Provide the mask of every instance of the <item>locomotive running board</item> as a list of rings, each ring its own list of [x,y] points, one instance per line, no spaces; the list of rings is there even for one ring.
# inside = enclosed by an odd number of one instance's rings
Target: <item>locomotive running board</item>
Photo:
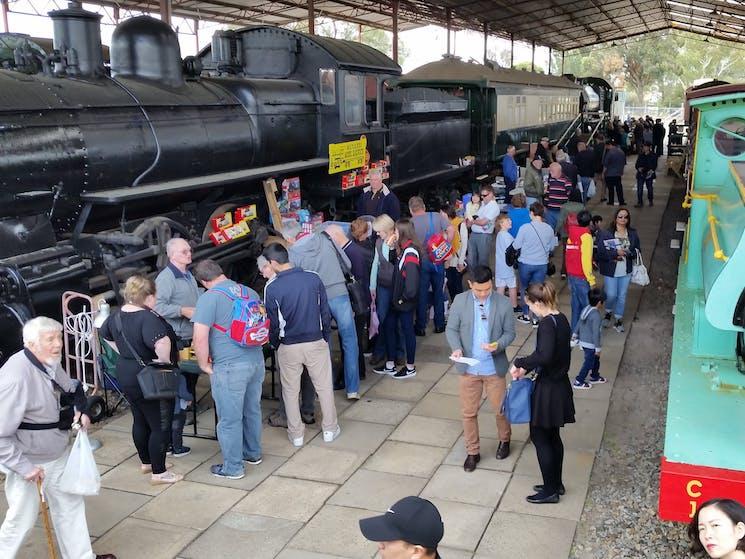
[[[135,187],[125,187],[85,193],[81,194],[81,200],[86,204],[116,205],[142,199],[243,182],[249,180],[262,179],[282,174],[295,172],[320,167],[327,166],[329,162],[328,158],[314,158],[275,165],[180,179],[151,183]]]

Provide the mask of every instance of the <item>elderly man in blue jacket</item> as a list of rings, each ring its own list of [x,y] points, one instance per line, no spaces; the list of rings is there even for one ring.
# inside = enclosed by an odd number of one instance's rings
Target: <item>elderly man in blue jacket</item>
[[[456,296],[451,307],[446,328],[446,336],[452,352],[451,359],[455,360],[465,357],[477,360],[473,365],[456,363],[460,378],[459,388],[467,456],[463,466],[466,472],[472,472],[480,460],[480,446],[477,415],[484,389],[495,413],[500,442],[495,457],[500,460],[509,456],[511,432],[510,424],[500,411],[506,390],[506,375],[509,365],[505,351],[516,335],[514,313],[508,298],[495,292],[493,288],[493,274],[488,266],[477,266],[472,271],[472,279],[468,281],[470,290]]]
[[[516,187],[519,174],[518,166],[515,160],[516,149],[514,145],[509,145],[503,158],[502,161],[503,176],[505,181],[505,186],[507,191],[511,190]]]

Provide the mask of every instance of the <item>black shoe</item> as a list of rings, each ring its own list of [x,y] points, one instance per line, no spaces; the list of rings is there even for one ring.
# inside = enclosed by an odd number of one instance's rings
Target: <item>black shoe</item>
[[[425,329],[415,329],[415,335],[419,337],[424,337],[426,336],[426,332]]]
[[[415,367],[410,370],[407,366],[403,366],[399,371],[391,376],[395,379],[404,379],[416,376],[417,372]]]
[[[307,414],[301,413],[301,419],[304,424],[311,425],[316,423],[314,414]]]
[[[337,391],[338,390],[342,390],[346,388],[345,383],[343,380],[341,381],[334,381],[333,386],[333,390]]]
[[[502,460],[508,457],[510,452],[510,441],[506,442],[500,442],[497,449],[496,454],[496,460]]]
[[[547,495],[542,492],[537,493],[526,497],[526,499],[529,503],[536,504],[554,504],[559,502],[559,494],[555,493],[551,495]]]
[[[444,326],[442,327],[437,327],[434,329],[434,333],[437,334],[445,332],[445,328]]]
[[[538,493],[542,493],[544,487],[541,483],[541,485],[534,485],[532,489]],[[563,482],[560,486],[558,493],[562,497],[565,493],[565,488],[563,484]]]
[[[469,455],[468,454],[463,466],[465,472],[471,472],[475,470],[477,464],[480,460],[480,454],[473,455]]]

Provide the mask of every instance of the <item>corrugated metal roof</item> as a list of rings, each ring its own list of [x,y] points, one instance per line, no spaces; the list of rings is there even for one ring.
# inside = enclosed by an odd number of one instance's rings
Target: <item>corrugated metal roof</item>
[[[406,74],[400,79],[400,83],[471,83],[485,85],[500,83],[521,84],[549,87],[557,87],[581,89],[581,86],[563,77],[505,68],[493,67],[471,62],[466,62],[457,57],[447,56],[440,60],[426,64]]]
[[[340,65],[354,67],[377,68],[388,71],[397,75],[401,73],[401,68],[390,57],[378,50],[362,43],[347,40],[343,40],[298,33],[309,40],[317,44],[335,58]]]

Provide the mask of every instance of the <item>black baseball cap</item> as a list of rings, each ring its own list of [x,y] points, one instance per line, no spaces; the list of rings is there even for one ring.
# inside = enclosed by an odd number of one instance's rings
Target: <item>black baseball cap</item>
[[[384,515],[359,520],[360,529],[366,539],[377,542],[401,540],[413,545],[419,545],[431,549],[436,549],[444,534],[444,526],[439,511],[430,501],[414,496],[409,496],[400,500],[390,507]]]

